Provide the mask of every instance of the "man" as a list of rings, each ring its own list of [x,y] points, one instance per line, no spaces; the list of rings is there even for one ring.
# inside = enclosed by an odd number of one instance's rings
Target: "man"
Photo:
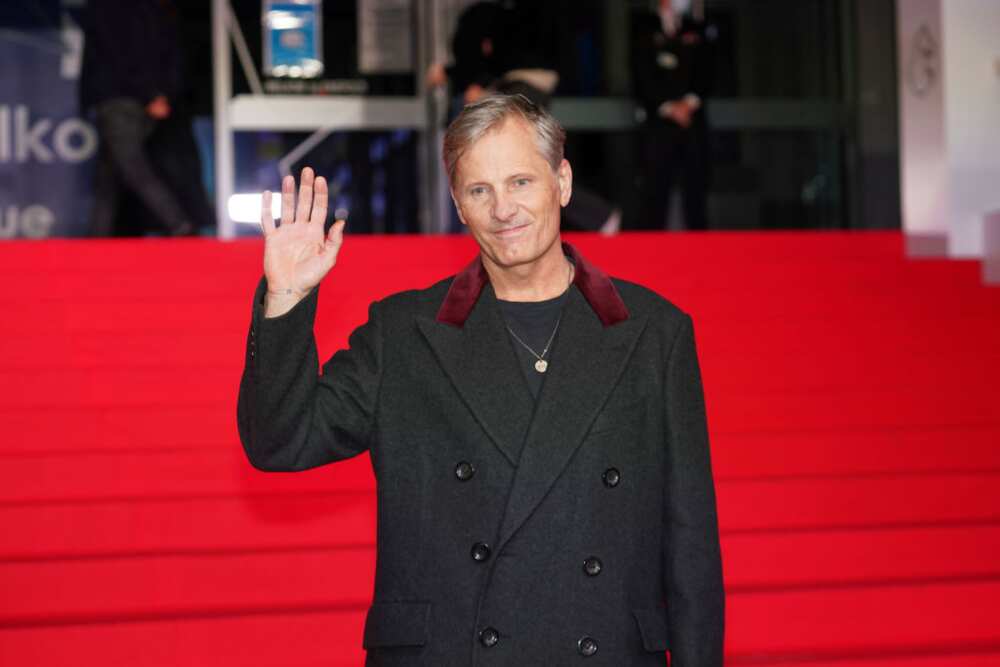
[[[270,219],[270,194],[264,196],[265,274],[255,296],[238,409],[240,433],[249,460],[261,470],[304,470],[369,451],[377,481],[378,543],[374,597],[363,632],[368,666],[566,665],[582,659],[599,666],[663,665],[669,649],[676,667],[714,667],[722,664],[723,592],[715,503],[700,379],[691,320],[668,301],[637,285],[610,278],[559,238],[560,210],[571,197],[572,171],[562,152],[565,133],[550,115],[521,96],[490,96],[466,108],[447,129],[443,153],[457,210],[481,249],[478,257],[462,272],[424,290],[399,293],[371,305],[368,322],[351,334],[349,349],[337,352],[316,376],[317,352],[312,330],[320,281],[334,265],[343,241],[343,220],[323,234],[328,184],[304,169],[296,207],[293,181],[284,179],[280,227]]]
[[[643,164],[643,214],[636,227],[663,230],[674,183],[680,180],[685,228],[696,230],[707,229],[708,146],[704,102],[710,88],[710,59],[708,51],[708,33],[702,23],[690,17],[688,0],[659,0],[657,11],[637,13],[633,18],[633,40],[632,65],[636,96],[647,114],[641,131]]]
[[[85,20],[85,41],[80,90],[82,107],[95,109],[99,148],[95,177],[93,210],[91,216],[91,235],[100,237],[112,235],[122,196],[127,192],[134,194],[164,231],[173,237],[193,234],[195,228],[176,191],[153,164],[148,144],[155,130],[173,114],[179,85],[179,50],[177,42],[175,9],[169,0],[137,0],[125,3],[108,0],[91,0]]]

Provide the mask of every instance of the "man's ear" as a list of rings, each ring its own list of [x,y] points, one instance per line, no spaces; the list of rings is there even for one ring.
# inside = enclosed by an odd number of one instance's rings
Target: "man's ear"
[[[569,203],[572,192],[572,179],[573,181],[572,169],[568,160],[563,159],[560,164],[557,170],[557,177],[560,194],[560,204],[563,208]]]

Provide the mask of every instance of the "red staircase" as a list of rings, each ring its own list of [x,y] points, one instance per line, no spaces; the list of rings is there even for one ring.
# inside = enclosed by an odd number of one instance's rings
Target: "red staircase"
[[[0,665],[258,666],[361,665],[360,633],[371,592],[374,562],[374,492],[368,457],[295,475],[258,473],[246,462],[235,432],[235,406],[252,293],[261,269],[261,242],[178,241],[11,241],[0,249],[0,527]],[[616,275],[652,286],[694,315],[705,379],[727,580],[727,664],[793,667],[983,667],[1000,660],[1000,368],[1000,288],[983,287],[976,263],[905,260],[899,234],[746,234],[573,236],[584,255]],[[365,317],[368,301],[400,289],[426,285],[466,264],[476,250],[470,239],[435,237],[348,238],[340,263],[322,287],[317,335],[324,360]]]

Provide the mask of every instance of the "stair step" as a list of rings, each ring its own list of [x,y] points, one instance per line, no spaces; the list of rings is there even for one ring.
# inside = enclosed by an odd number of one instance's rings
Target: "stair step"
[[[132,667],[161,667],[165,666],[210,667],[237,665],[245,667],[357,667],[363,664],[365,654],[360,645],[366,611],[358,609],[317,609],[293,610],[260,609],[242,614],[207,613],[201,616],[149,618],[136,617],[75,625],[54,625],[20,628],[0,629],[0,662],[6,665],[128,665]]]
[[[759,655],[771,658],[808,656],[821,660],[826,653],[832,658],[844,654],[873,655],[924,652],[932,655],[959,646],[992,645],[995,652],[1000,634],[1000,615],[994,613],[996,599],[1000,592],[1000,580],[984,580],[960,583],[928,584],[736,594],[727,597],[727,649],[732,656]]]
[[[136,499],[122,498],[107,501],[9,505],[0,507],[0,520],[5,528],[0,534],[0,561],[69,558],[80,555],[93,557],[139,554],[242,551],[326,547],[375,543],[376,501],[373,493],[349,492],[345,493],[308,493],[275,495]]]

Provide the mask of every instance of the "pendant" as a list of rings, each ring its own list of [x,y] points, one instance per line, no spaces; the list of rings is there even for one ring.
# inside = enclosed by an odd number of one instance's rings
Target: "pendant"
[[[537,372],[541,373],[545,373],[547,369],[548,364],[546,360],[542,359],[538,359],[535,363],[534,366]]]

